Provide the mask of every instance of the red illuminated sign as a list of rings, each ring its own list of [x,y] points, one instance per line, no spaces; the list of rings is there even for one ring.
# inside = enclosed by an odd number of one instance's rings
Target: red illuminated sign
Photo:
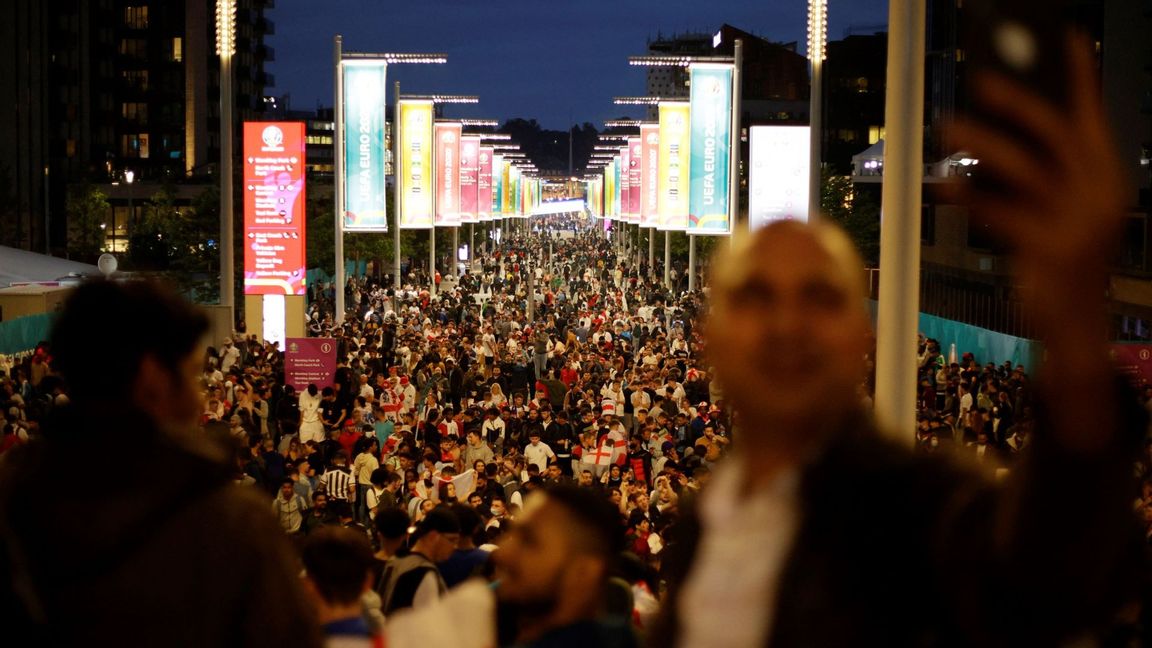
[[[304,295],[306,271],[305,254],[305,130],[303,122],[244,122],[244,278],[245,294],[256,295],[271,294]]]

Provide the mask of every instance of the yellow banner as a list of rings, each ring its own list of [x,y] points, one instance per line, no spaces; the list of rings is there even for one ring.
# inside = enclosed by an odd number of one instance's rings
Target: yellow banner
[[[515,177],[512,172],[513,170],[510,162],[506,159],[503,164],[502,174],[503,180],[503,213],[507,216],[514,215],[516,210],[513,195]]]
[[[400,101],[400,157],[398,166],[401,198],[400,227],[404,229],[428,229],[433,227],[433,178],[432,156],[434,120],[432,100]]]
[[[688,102],[661,102],[659,106],[659,155],[658,196],[659,230],[687,230],[689,221],[689,181],[690,111]]]

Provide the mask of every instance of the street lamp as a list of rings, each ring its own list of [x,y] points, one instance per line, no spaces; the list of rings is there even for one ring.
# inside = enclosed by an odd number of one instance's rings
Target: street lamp
[[[739,202],[740,134],[741,75],[743,56],[743,39],[734,39],[732,56],[658,55],[636,56],[629,57],[629,64],[633,66],[660,67],[688,67],[696,63],[724,64],[732,66],[732,103],[730,131],[732,139],[729,160],[729,219],[731,230],[735,231],[739,214],[738,206]],[[618,105],[658,105],[664,101],[674,101],[678,98],[647,97],[618,97],[613,100]],[[695,236],[688,232],[689,248],[688,290],[695,290]],[[670,256],[670,240],[667,230],[665,236],[665,284],[669,284]],[[653,268],[654,256],[654,246],[650,235],[649,240],[649,268]],[[718,32],[713,41],[713,48],[719,47],[722,34]]]
[[[810,138],[809,215],[818,217],[820,211],[822,151],[822,64],[826,56],[827,26],[827,0],[809,0],[808,25],[808,58],[811,66],[810,97]]]
[[[343,287],[345,282],[344,255],[343,251],[344,217],[342,210],[344,190],[342,186],[344,133],[343,120],[343,87],[341,70],[342,62],[347,59],[365,59],[382,61],[387,64],[447,64],[447,55],[442,53],[399,53],[343,52],[342,36],[336,35],[334,39],[334,55],[336,87],[335,123],[337,148],[335,157],[336,181],[335,238],[336,284],[336,322],[343,321],[345,304]],[[401,270],[400,207],[399,182],[394,181],[394,206],[395,218],[393,232],[393,286],[398,291],[401,286]],[[398,114],[400,91],[399,81],[395,83],[396,110],[394,114],[393,158],[394,162],[394,178],[399,178],[395,165],[399,163],[400,129]]]
[[[604,122],[605,128],[629,128],[638,127],[647,123],[641,120],[621,119],[617,120],[608,120]]]
[[[129,216],[128,221],[135,229],[136,223],[133,202],[133,194],[132,185],[134,181],[135,175],[134,171],[130,170],[126,170],[124,173],[124,179],[128,186]]]
[[[230,330],[234,323],[233,229],[232,150],[233,139],[232,58],[235,53],[236,31],[236,0],[216,0],[216,50],[220,63],[220,243],[220,304],[228,309]]]

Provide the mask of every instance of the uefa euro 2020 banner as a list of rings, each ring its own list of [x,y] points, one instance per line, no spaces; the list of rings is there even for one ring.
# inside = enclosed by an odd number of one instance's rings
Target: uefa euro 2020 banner
[[[640,182],[641,192],[640,200],[641,226],[646,227],[656,227],[659,223],[658,201],[659,155],[659,126],[655,124],[643,124],[640,130],[643,150],[641,160],[643,165]]]
[[[691,125],[689,211],[688,230],[689,234],[728,234],[730,230],[729,219],[729,176],[731,149],[731,135],[733,66],[725,64],[693,64],[690,68],[690,121]]]
[[[660,218],[659,229],[682,231],[688,228],[689,208],[688,200],[689,188],[689,149],[690,145],[689,102],[660,102],[659,107],[659,181],[658,211]]]
[[[460,219],[462,223],[473,224],[479,222],[478,211],[479,198],[480,150],[480,138],[476,136],[463,136],[460,141],[460,175],[459,179],[460,193]]]
[[[428,229],[433,227],[433,185],[435,173],[432,167],[433,127],[433,102],[429,100],[409,100],[400,102],[400,158],[396,167],[400,181],[401,209],[401,229]]]
[[[435,164],[436,168],[436,184],[437,198],[435,208],[436,213],[435,222],[437,226],[459,226],[460,222],[461,191],[460,186],[460,143],[462,135],[462,124],[458,122],[440,123],[435,124],[436,150]]]
[[[345,61],[341,63],[343,96],[343,129],[344,163],[342,167],[344,188],[342,209],[345,229],[355,231],[386,232],[388,228],[385,203],[386,125],[385,121],[386,63],[382,61]]]
[[[487,146],[480,146],[479,153],[477,184],[477,218],[480,223],[491,219],[491,215],[493,203],[493,168],[494,148]]]

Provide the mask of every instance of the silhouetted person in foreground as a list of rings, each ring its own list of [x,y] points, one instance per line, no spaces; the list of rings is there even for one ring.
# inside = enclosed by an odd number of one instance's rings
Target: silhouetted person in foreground
[[[51,341],[54,368],[67,384],[71,405],[55,413],[40,438],[7,455],[0,469],[0,628],[19,645],[319,646],[320,634],[300,584],[295,559],[261,492],[233,485],[229,451],[205,441],[195,422],[202,408],[197,381],[203,362],[208,322],[205,315],[158,286],[143,282],[114,283],[99,281],[76,288],[56,321]]]

